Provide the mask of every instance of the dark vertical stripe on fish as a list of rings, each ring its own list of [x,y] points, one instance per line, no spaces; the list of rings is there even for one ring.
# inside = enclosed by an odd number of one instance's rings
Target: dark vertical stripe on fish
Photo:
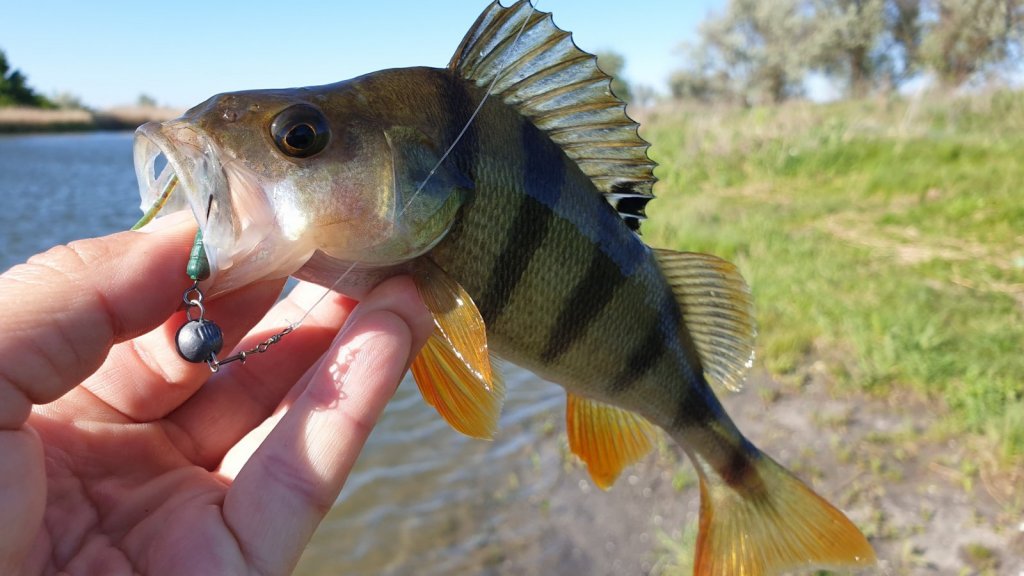
[[[562,151],[551,139],[532,124],[524,120],[520,128],[520,143],[524,156],[522,174],[525,193],[553,210],[561,196],[566,178],[566,163],[567,159]]]
[[[666,347],[659,322],[655,322],[649,329],[647,337],[633,349],[624,367],[612,381],[608,389],[613,394],[621,394],[637,383],[654,367],[666,352]]]
[[[474,179],[476,163],[476,155],[479,149],[479,139],[478,122],[469,122],[478,103],[469,92],[469,84],[451,74],[443,88],[438,94],[445,116],[444,122],[447,129],[447,139],[448,145],[455,143],[452,154],[459,168],[470,180]],[[461,138],[456,143],[461,132]]]
[[[714,397],[702,373],[693,372],[693,376],[698,378],[698,382],[688,382],[684,384],[684,393],[676,409],[677,411],[672,424],[673,429],[678,430],[688,427],[704,427],[725,416],[723,408]]]
[[[611,300],[616,289],[625,282],[625,277],[611,259],[595,247],[585,275],[576,284],[569,298],[563,305],[553,326],[541,355],[542,360],[546,363],[554,362],[572,346],[579,338],[583,336],[590,325],[600,314]]]
[[[486,325],[493,326],[511,300],[512,295],[528,266],[534,254],[543,242],[552,216],[549,210],[532,198],[524,196],[520,204],[515,218],[508,232],[504,247],[492,268],[488,285],[480,300],[477,304]]]
[[[704,383],[703,385],[689,388],[686,396],[680,404],[680,410],[672,426],[678,433],[687,428],[689,432],[684,432],[695,445],[701,445],[709,463],[724,482],[735,488],[742,487],[750,492],[765,488],[757,470],[757,462],[762,456],[759,450],[752,444],[736,429],[720,404]]]
[[[562,154],[554,143],[531,124],[524,120],[519,127],[523,157],[520,169],[525,194],[507,234],[502,251],[492,267],[489,283],[478,306],[486,325],[493,325],[505,309],[535,253],[543,243],[554,215],[551,209],[558,199],[565,179],[565,167]]]
[[[729,445],[724,448],[728,454],[728,460],[722,469],[716,470],[725,482],[734,487],[752,487],[759,481],[753,461],[757,456],[751,453],[742,445],[738,446]]]

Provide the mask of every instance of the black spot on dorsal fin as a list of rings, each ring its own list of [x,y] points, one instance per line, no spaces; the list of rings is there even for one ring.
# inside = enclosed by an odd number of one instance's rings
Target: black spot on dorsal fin
[[[647,218],[645,211],[646,205],[654,196],[635,192],[631,183],[618,183],[612,187],[612,191],[605,194],[605,198],[620,215],[629,228],[639,234],[640,223]]]

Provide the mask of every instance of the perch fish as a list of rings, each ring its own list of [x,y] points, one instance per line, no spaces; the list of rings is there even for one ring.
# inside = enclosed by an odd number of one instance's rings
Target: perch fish
[[[228,93],[214,96],[177,119],[138,128],[134,157],[144,206],[164,202],[163,210],[190,208],[199,222],[216,292],[230,290],[261,280],[293,275],[359,298],[383,279],[398,274],[412,275],[437,327],[411,369],[423,396],[456,430],[484,439],[494,435],[504,393],[491,355],[516,363],[567,389],[567,426],[570,445],[599,487],[610,487],[623,468],[649,453],[656,425],[674,439],[690,457],[699,474],[701,503],[695,574],[756,575],[797,568],[870,565],[875,555],[860,531],[841,513],[743,437],[713,393],[711,383],[735,389],[750,366],[755,329],[750,291],[736,267],[714,256],[649,248],[637,234],[656,179],[647,148],[593,56],[578,49],[568,33],[524,0],[506,8],[493,2],[470,29],[447,67],[391,69],[324,86]],[[157,173],[154,162],[162,154],[169,164]]]

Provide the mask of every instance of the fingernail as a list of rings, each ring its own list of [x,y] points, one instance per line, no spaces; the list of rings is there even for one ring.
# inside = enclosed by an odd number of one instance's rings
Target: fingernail
[[[186,223],[194,224],[195,221],[190,211],[186,210],[181,210],[163,216],[159,216],[138,230],[139,232],[148,233],[160,232],[166,230],[182,226]]]

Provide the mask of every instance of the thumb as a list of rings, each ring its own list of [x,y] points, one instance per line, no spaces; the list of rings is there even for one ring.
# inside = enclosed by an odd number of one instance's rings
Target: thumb
[[[25,421],[32,404],[51,402],[66,393],[99,367],[114,344],[155,328],[176,310],[189,281],[183,270],[196,226],[190,219],[175,214],[150,233],[125,232],[99,238],[78,241],[56,247],[0,275],[0,301],[12,303],[0,318],[0,430],[18,429]]]

